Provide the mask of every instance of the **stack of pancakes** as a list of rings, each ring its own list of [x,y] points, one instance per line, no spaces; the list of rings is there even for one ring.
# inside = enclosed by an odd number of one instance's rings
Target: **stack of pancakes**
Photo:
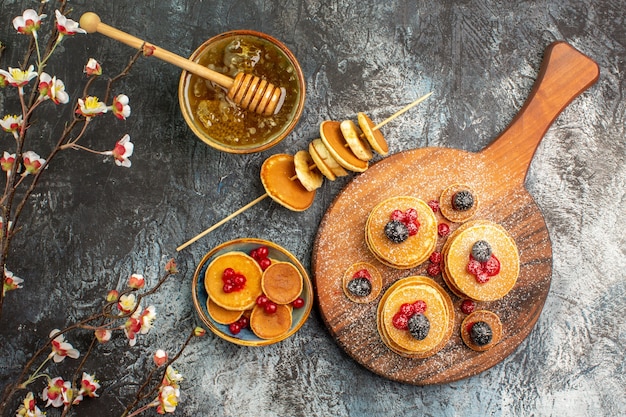
[[[204,282],[208,295],[207,310],[212,319],[220,324],[229,324],[235,322],[244,315],[248,316],[250,329],[258,337],[264,339],[271,339],[278,338],[287,333],[292,325],[292,302],[299,297],[303,289],[303,279],[297,268],[290,263],[273,260],[270,266],[264,272],[260,267],[255,259],[243,252],[233,251],[216,257],[208,266],[204,278]],[[224,292],[222,276],[227,268],[231,268],[235,271],[245,276],[246,280],[245,286],[240,291]],[[271,301],[276,304],[276,311],[271,313],[266,312],[262,306],[257,305],[256,299],[263,294]]]
[[[422,276],[411,276],[397,281],[385,292],[378,306],[377,315],[377,323],[378,331],[385,345],[394,352],[400,355],[411,358],[425,358],[435,354],[445,346],[452,334],[454,322],[454,309],[451,299],[445,290],[430,278]],[[422,340],[415,339],[409,331],[396,328],[393,323],[393,318],[403,304],[414,303],[419,300],[426,302],[426,309],[423,313],[430,323],[430,328],[426,337]]]
[[[486,220],[475,220],[464,223],[449,236],[442,250],[442,277],[452,292],[461,298],[465,297],[477,301],[494,301],[502,298],[513,288],[519,275],[520,263],[518,250],[514,240],[502,226]],[[486,283],[479,283],[474,276],[466,270],[474,243],[480,240],[487,241],[500,262],[500,270],[498,274],[492,277]]]
[[[428,259],[434,250],[437,242],[437,220],[432,210],[425,202],[418,198],[409,196],[397,196],[385,200],[376,205],[370,213],[366,222],[365,231],[365,241],[372,254],[382,263],[393,268],[406,269],[416,267]],[[418,233],[413,236],[409,236],[405,241],[398,243],[392,241],[385,235],[385,225],[390,221],[390,217],[394,210],[406,211],[411,208],[417,210],[417,218],[420,224]]]

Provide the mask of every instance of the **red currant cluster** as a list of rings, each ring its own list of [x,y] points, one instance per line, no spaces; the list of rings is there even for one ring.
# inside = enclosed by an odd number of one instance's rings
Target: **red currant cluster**
[[[230,293],[241,290],[245,287],[246,281],[246,277],[242,274],[237,272],[231,268],[226,268],[223,272],[222,276],[223,286],[223,291],[226,293]]]
[[[250,251],[250,256],[255,259],[263,271],[271,265],[271,261],[269,257],[268,258],[269,253],[269,249],[265,246],[261,246],[257,248]]]
[[[249,324],[249,318],[246,316],[242,316],[240,319],[235,322],[231,323],[229,326],[229,330],[231,334],[236,335],[243,329],[247,328]]]
[[[467,271],[471,274],[475,276],[477,282],[482,283],[489,282],[490,278],[498,274],[500,270],[500,263],[496,256],[492,254],[489,259],[485,262],[478,262],[470,253],[470,259],[467,265]]]
[[[430,255],[429,261],[430,259],[430,263],[427,269],[427,273],[431,276],[436,276],[440,274],[441,270],[441,264],[442,256],[440,252],[436,251]]]
[[[395,221],[401,222],[407,227],[409,236],[413,236],[417,234],[420,226],[418,219],[418,215],[417,211],[413,208],[409,208],[404,212],[398,209],[394,210],[390,216],[390,220]]]
[[[368,270],[367,271],[366,267],[355,272],[352,278],[354,279],[359,278],[365,278],[371,281],[372,279],[372,277]]]
[[[401,305],[398,312],[393,316],[392,321],[394,327],[400,330],[408,330],[408,324],[411,317],[416,314],[421,314],[425,312],[427,308],[427,304],[422,300],[418,300],[413,303],[405,303]]]

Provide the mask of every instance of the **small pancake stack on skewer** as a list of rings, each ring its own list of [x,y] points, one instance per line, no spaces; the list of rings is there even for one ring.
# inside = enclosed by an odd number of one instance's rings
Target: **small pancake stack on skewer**
[[[307,150],[298,151],[295,155],[285,154],[275,154],[265,160],[261,168],[260,177],[266,193],[252,201],[178,247],[178,252],[256,204],[268,196],[281,205],[293,211],[304,211],[312,205],[317,189],[322,186],[324,177],[333,182],[338,177],[347,176],[349,171],[360,173],[365,171],[374,155],[373,151],[385,157],[389,151],[387,143],[379,128],[428,98],[433,93],[428,93],[400,110],[377,125],[363,112],[357,114],[358,127],[351,119],[342,122],[332,121],[325,121],[320,124],[320,137],[310,143]]]

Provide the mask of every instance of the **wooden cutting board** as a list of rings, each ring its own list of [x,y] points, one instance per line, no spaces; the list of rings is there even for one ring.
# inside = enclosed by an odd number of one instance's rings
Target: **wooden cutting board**
[[[598,79],[599,69],[595,62],[564,42],[555,42],[547,48],[538,78],[525,104],[511,123],[495,141],[478,153],[442,148],[424,148],[406,151],[385,158],[354,178],[340,193],[325,214],[320,225],[313,250],[312,269],[321,316],[332,335],[349,356],[368,369],[386,378],[416,385],[447,383],[482,372],[503,360],[529,335],[540,314],[549,291],[552,271],[552,253],[550,239],[542,213],[524,186],[525,177],[534,153],[549,126],[569,103]],[[381,200],[398,195],[412,195],[427,201],[438,198],[443,189],[455,183],[469,184],[477,193],[480,209],[472,219],[486,219],[501,224],[514,238],[519,250],[521,266],[519,278],[514,289],[501,300],[478,304],[477,308],[490,310],[498,314],[503,324],[503,339],[498,345],[483,353],[475,352],[464,345],[460,337],[460,324],[465,315],[460,310],[461,299],[450,293],[455,307],[455,322],[453,335],[443,350],[426,359],[411,359],[402,357],[389,350],[380,339],[376,325],[376,309],[381,296],[388,287],[400,278],[412,275],[426,275],[427,262],[411,270],[398,270],[384,266],[371,255],[364,241],[365,222],[371,209]],[[384,285],[380,297],[368,304],[358,304],[350,301],[342,291],[342,277],[347,268],[360,260],[374,264],[383,275]],[[437,214],[439,221],[447,221],[453,230],[460,224],[450,223]],[[447,289],[440,276],[434,279]],[[437,250],[441,249],[444,239],[440,237]]]

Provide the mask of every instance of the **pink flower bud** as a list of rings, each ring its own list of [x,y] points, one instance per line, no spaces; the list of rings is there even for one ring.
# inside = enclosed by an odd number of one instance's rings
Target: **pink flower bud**
[[[165,266],[165,270],[169,273],[171,274],[175,274],[179,272],[177,266],[176,262],[174,259],[170,259]]]
[[[167,353],[163,350],[159,349],[154,353],[153,357],[154,363],[155,363],[157,367],[159,367],[163,365],[168,361],[168,357]]]
[[[129,287],[136,289],[140,289],[144,287],[145,285],[145,280],[143,276],[139,274],[132,274],[130,278],[129,279],[129,284],[128,282]]]
[[[109,302],[114,302],[118,300],[119,296],[119,292],[116,290],[110,290],[107,295],[106,297],[106,301]]]
[[[111,339],[112,333],[110,330],[100,328],[95,331],[95,336],[100,343],[105,343],[109,341]]]
[[[197,326],[194,330],[194,336],[199,337],[203,336],[206,334],[206,330],[204,328]]]

